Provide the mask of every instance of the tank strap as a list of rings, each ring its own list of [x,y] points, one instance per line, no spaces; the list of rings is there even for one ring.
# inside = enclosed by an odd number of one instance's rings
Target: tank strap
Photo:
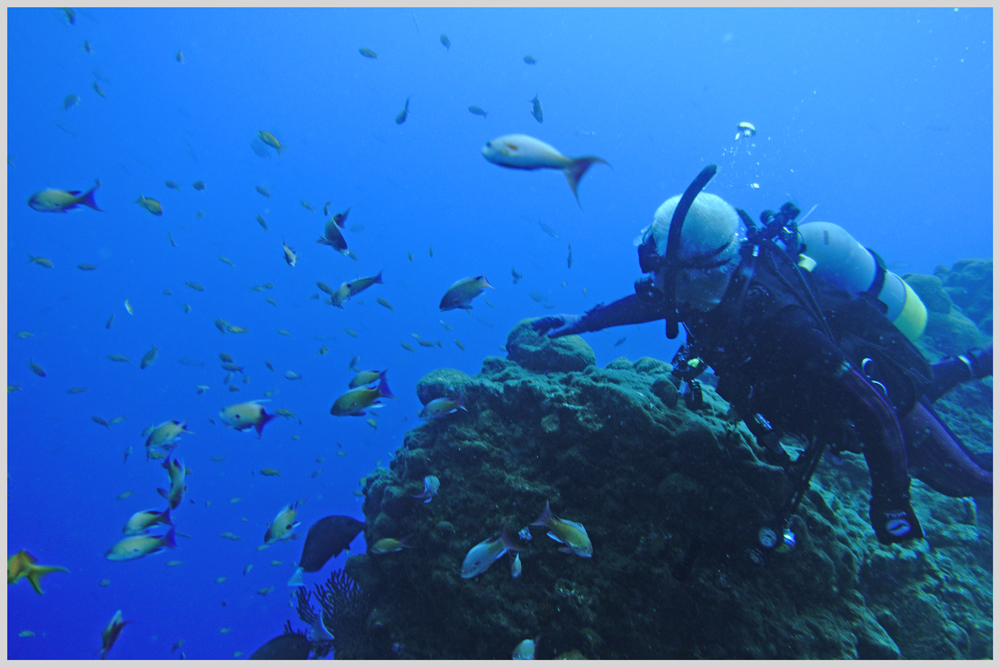
[[[876,265],[876,274],[872,284],[866,292],[877,298],[883,289],[887,270],[885,263],[881,256],[873,250],[869,248],[864,248],[871,254],[875,261]]]

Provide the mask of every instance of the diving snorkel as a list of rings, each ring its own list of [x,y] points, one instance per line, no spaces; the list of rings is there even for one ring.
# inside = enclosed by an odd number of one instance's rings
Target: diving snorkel
[[[680,249],[680,239],[682,227],[687,214],[695,198],[716,173],[718,167],[714,164],[710,164],[701,171],[684,192],[671,218],[665,257],[663,261],[665,265],[664,280],[664,292],[666,296],[666,337],[671,340],[677,337],[679,332],[679,315],[677,311],[676,295],[677,259]]]

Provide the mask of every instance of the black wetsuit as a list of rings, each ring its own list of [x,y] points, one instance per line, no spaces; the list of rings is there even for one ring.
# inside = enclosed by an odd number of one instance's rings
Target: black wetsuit
[[[921,466],[913,472],[937,490],[952,496],[992,494],[992,475],[973,463],[953,438],[941,441],[942,424],[917,403],[935,376],[924,357],[884,315],[885,307],[870,295],[852,295],[794,267],[793,261],[776,246],[762,249],[756,258],[749,243],[742,248],[743,259],[718,307],[708,312],[689,310],[680,312],[694,353],[712,367],[719,379],[717,391],[741,416],[760,414],[782,430],[820,439],[836,447],[855,438],[861,442],[872,480],[871,522],[880,541],[894,542],[923,536],[909,502],[908,442],[921,435]],[[590,310],[576,322],[553,333],[562,335],[663,319],[667,313],[662,294],[645,291]],[[561,318],[543,318],[535,328],[548,329]]]

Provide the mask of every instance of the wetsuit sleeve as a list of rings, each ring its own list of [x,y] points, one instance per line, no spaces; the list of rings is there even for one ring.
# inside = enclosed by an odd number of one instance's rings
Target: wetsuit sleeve
[[[666,315],[665,309],[661,300],[636,294],[632,294],[609,304],[599,304],[588,311],[582,316],[576,328],[580,332],[598,331],[608,327],[643,323],[663,319]]]
[[[925,392],[926,398],[932,403],[959,384],[973,379],[977,379],[992,375],[992,344],[985,350],[974,348],[962,355],[945,359],[932,365],[933,377],[932,383]]]

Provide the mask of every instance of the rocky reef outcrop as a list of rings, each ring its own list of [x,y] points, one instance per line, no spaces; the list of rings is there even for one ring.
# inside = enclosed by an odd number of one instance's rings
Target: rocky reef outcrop
[[[575,335],[554,341],[536,335],[525,320],[508,335],[508,358],[487,357],[475,377],[450,368],[432,371],[416,388],[421,402],[462,393],[467,410],[424,423],[408,432],[388,468],[378,468],[364,479],[365,538],[369,547],[384,538],[406,539],[407,548],[389,553],[352,555],[344,569],[369,598],[370,655],[356,654],[354,658],[505,659],[523,639],[537,638],[537,658],[578,655],[593,659],[746,658],[992,658],[992,533],[988,513],[973,500],[944,498],[914,481],[914,505],[929,539],[911,547],[878,545],[867,522],[869,478],[863,458],[849,454],[822,462],[794,518],[798,547],[788,554],[759,549],[756,532],[771,520],[790,485],[783,469],[769,465],[747,428],[727,419],[728,405],[705,383],[705,408],[694,411],[678,399],[668,364],[646,356],[633,362],[622,357],[599,369],[587,342]],[[461,577],[463,559],[472,547],[499,534],[506,524],[515,533],[537,520],[548,500],[554,515],[583,525],[593,544],[593,558],[564,553],[543,527],[529,527],[531,541],[519,537],[521,576],[512,577],[513,553],[503,554],[487,571],[469,580]],[[703,545],[687,580],[679,581],[672,573],[697,537]],[[428,504],[416,498],[429,474],[441,480],[438,495]],[[992,431],[992,413],[975,408]]]

